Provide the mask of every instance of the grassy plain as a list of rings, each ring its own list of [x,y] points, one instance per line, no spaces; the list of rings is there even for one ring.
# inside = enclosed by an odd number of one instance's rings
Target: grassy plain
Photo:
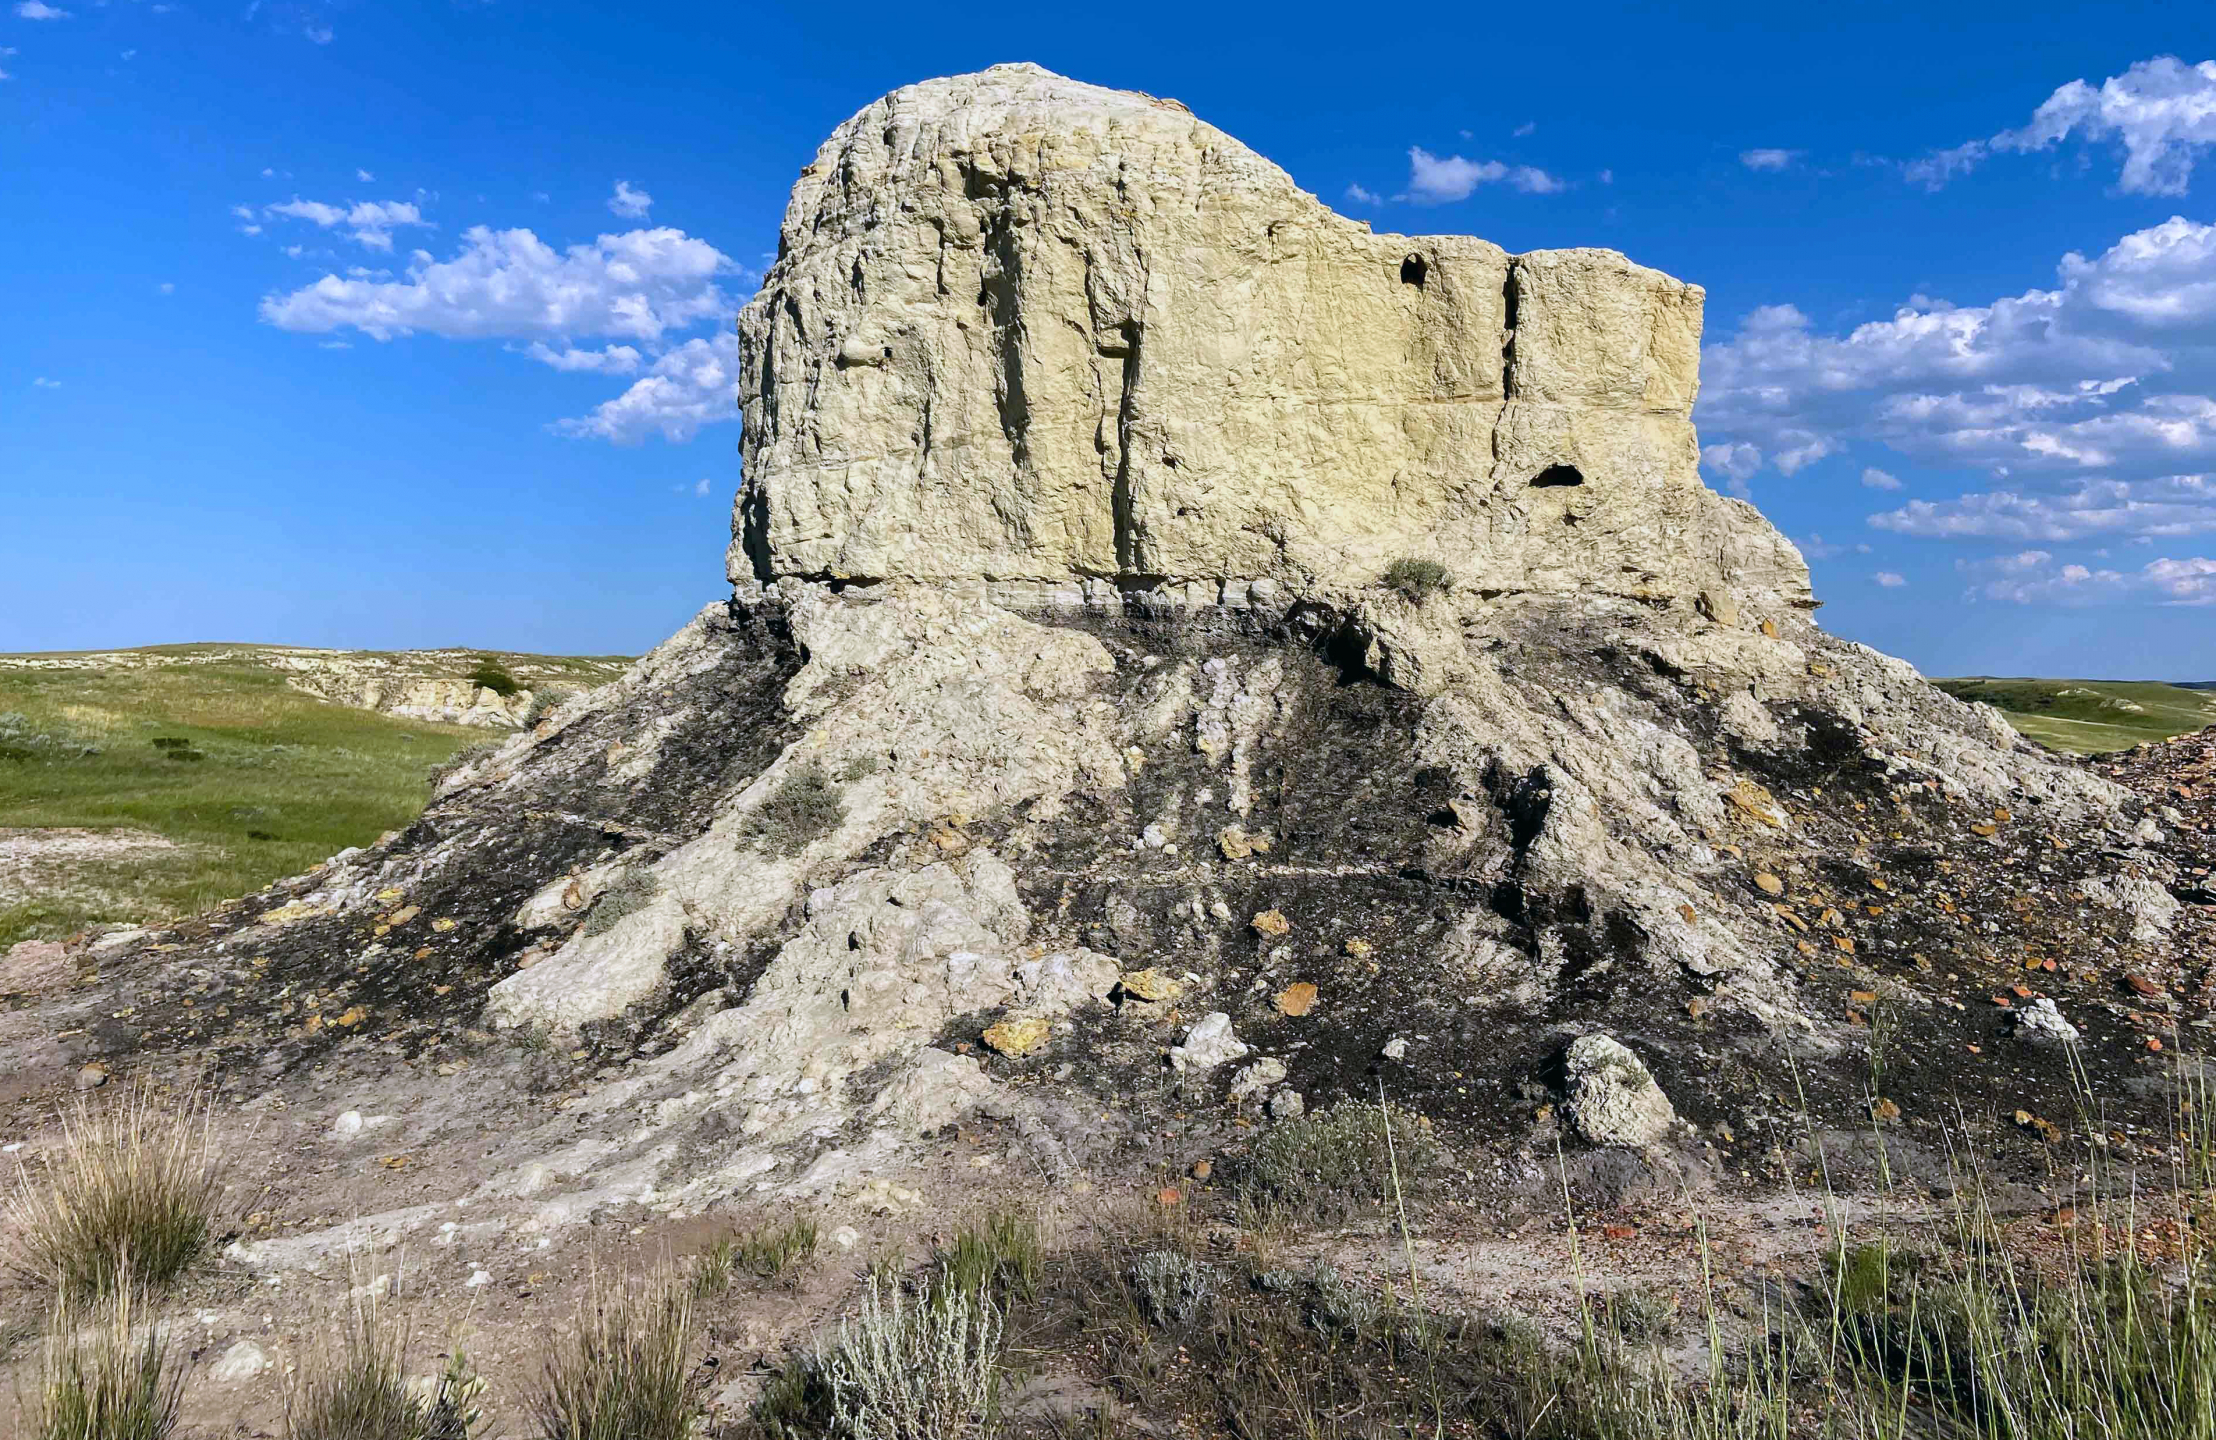
[[[393,718],[316,699],[288,685],[284,675],[243,655],[203,663],[54,669],[0,667],[0,949],[19,939],[59,937],[91,921],[147,921],[194,910],[253,890],[412,820],[428,797],[428,774],[459,751],[502,733]],[[39,863],[40,831],[62,828],[159,835],[174,847],[118,846],[112,859],[78,857],[61,869]]]
[[[1932,682],[1955,697],[1994,705],[2023,734],[2055,749],[2076,754],[2102,753],[2195,731],[2216,723],[2216,692],[2165,683],[1986,677],[1940,679]]]

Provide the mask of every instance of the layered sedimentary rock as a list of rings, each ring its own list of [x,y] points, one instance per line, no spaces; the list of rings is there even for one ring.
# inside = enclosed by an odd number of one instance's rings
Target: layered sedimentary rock
[[[740,319],[745,471],[730,569],[734,581],[779,578],[969,580],[1173,589],[1179,598],[1342,592],[1369,582],[1394,558],[1437,558],[1474,590],[1598,590],[1647,598],[1737,588],[1791,602],[1809,598],[1801,557],[1751,510],[1700,483],[1693,425],[1703,291],[1605,250],[1510,253],[1476,237],[1382,235],[1329,210],[1276,166],[1174,102],[1082,84],[1024,64],[896,90],[838,127],[793,189],[776,262]]]

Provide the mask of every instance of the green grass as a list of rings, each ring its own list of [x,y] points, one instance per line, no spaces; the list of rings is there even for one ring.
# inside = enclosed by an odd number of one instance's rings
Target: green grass
[[[76,865],[65,877],[41,877],[33,888],[11,887],[0,872],[0,948],[24,938],[60,938],[91,921],[150,922],[234,898],[412,821],[428,797],[427,774],[458,751],[503,733],[396,719],[318,699],[294,688],[248,646],[185,646],[84,657],[91,668],[28,668],[0,655],[0,829],[60,827],[149,831],[185,848],[117,863]],[[570,666],[584,684],[603,678],[604,663],[505,656],[501,662],[543,687]],[[166,656],[179,663],[148,664],[147,656]]]
[[[1957,698],[1985,703],[1998,708],[2021,734],[2055,749],[2078,754],[2102,753],[2195,731],[2216,723],[2216,693],[2164,683],[1981,677],[1963,677],[1932,682]]]

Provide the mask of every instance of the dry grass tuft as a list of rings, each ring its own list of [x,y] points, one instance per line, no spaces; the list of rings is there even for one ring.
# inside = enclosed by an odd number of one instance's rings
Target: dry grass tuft
[[[84,1099],[63,1114],[63,1145],[36,1180],[26,1171],[11,1209],[10,1269],[23,1281],[51,1285],[66,1296],[107,1295],[127,1279],[153,1287],[165,1286],[204,1255],[215,1238],[221,1208],[223,1161],[214,1144],[212,1113],[204,1101],[183,1105],[157,1098],[145,1085],[132,1085],[110,1098]]]
[[[406,1328],[373,1298],[354,1303],[341,1319],[337,1334],[315,1353],[287,1404],[286,1431],[289,1440],[469,1440],[477,1425],[476,1398],[483,1387],[458,1349],[435,1383],[426,1388],[411,1384],[408,1373],[408,1336]]]
[[[22,1434],[40,1440],[165,1440],[177,1425],[184,1370],[163,1332],[127,1275],[109,1294],[86,1309],[65,1294],[49,1317],[38,1387]]]
[[[672,1268],[663,1265],[642,1281],[627,1281],[611,1293],[596,1275],[580,1305],[573,1332],[562,1340],[550,1358],[532,1408],[546,1440],[688,1440],[700,1411],[699,1382],[688,1359],[693,1327],[692,1285]]]

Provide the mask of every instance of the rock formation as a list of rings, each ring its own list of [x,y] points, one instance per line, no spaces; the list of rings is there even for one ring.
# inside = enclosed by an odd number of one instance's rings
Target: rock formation
[[[2164,996],[2207,923],[2155,903],[2182,884],[2169,833],[2124,789],[2041,751],[1886,657],[1818,630],[1798,555],[1751,509],[1700,486],[1691,424],[1701,292],[1602,251],[1510,256],[1474,238],[1373,236],[1180,107],[1014,66],[897,91],[841,126],[796,187],[778,260],[742,318],[746,480],[733,566],[738,589],[629,671],[452,774],[411,829],[209,917],[96,947],[97,975],[9,1014],[8,1073],[30,1077],[125,1053],[192,1055],[279,1128],[387,1105],[381,1153],[459,1157],[410,1169],[408,1205],[359,1190],[302,1209],[360,1219],[253,1234],[232,1258],[260,1270],[342,1265],[349,1246],[439,1234],[460,1265],[495,1267],[606,1210],[672,1215],[742,1199],[892,1207],[939,1162],[917,1137],[986,1116],[1023,1152],[1022,1176],[1132,1173],[1204,1138],[1233,1163],[1251,1123],[1386,1090],[1459,1154],[1474,1202],[1552,1206],[1562,1113],[1614,1147],[1567,1145],[1573,1182],[1620,1188],[1644,1165],[1784,1180],[1809,1137],[1867,1132],[1869,1014],[1886,1005],[1889,1084],[1926,1084],[1889,1144],[1956,1113],[2072,1112],[2070,1060],[2018,1042],[1996,1016],[2050,997],[2078,1029],[2107,1115],[2155,1114],[2138,1011],[2113,1005],[2119,964]],[[1438,584],[1378,584],[1396,559],[1438,561]]]
[[[1692,422],[1704,292],[1608,251],[1577,249],[1514,256],[1475,237],[1378,235],[1299,190],[1282,170],[1174,102],[1082,84],[1027,64],[897,90],[840,126],[801,174],[784,218],[778,258],[740,319],[745,468],[732,579],[998,581],[1005,598],[1077,598],[1149,589],[1201,604],[1337,593],[1361,587],[1396,557],[1439,559],[1477,591],[1580,591],[1666,599],[1737,588],[1776,604],[1810,599],[1798,553],[1745,504],[1717,497],[1700,483]]]

